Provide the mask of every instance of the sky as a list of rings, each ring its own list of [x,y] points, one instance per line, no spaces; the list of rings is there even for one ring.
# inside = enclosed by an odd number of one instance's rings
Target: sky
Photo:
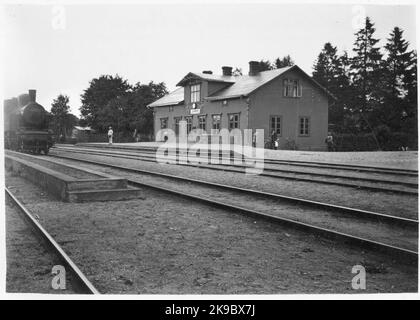
[[[78,5],[7,5],[2,9],[3,18],[0,32],[4,41],[2,53],[3,98],[11,98],[32,89],[37,89],[37,101],[49,110],[52,102],[60,93],[70,96],[71,112],[79,117],[80,96],[93,78],[106,74],[122,76],[131,83],[165,82],[169,90],[175,89],[178,81],[190,71],[212,70],[216,74],[221,73],[221,66],[239,67],[247,74],[249,60],[273,59],[289,54],[298,66],[310,74],[317,56],[326,42],[331,42],[341,52],[346,49],[351,54],[356,32],[364,15],[369,16],[375,24],[376,34],[382,46],[394,26],[402,28],[412,50],[416,48],[416,34],[415,7],[407,5],[354,5],[259,3],[241,3],[237,2],[209,4],[204,3],[112,4]]]

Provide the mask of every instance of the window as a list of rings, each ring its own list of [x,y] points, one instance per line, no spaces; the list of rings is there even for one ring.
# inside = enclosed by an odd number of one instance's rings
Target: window
[[[191,103],[195,103],[200,101],[200,92],[201,86],[200,84],[190,85],[191,95]]]
[[[168,118],[162,118],[160,119],[161,129],[165,129],[168,128]]]
[[[239,114],[229,114],[229,130],[236,129],[234,128],[239,128]]]
[[[174,120],[175,130],[175,134],[178,135],[179,133],[179,124],[182,119],[182,117],[175,117]]]
[[[169,106],[169,112],[172,112],[174,110],[174,106]]]
[[[221,115],[219,114],[215,115],[212,115],[212,129],[215,129],[220,130],[221,120]]]
[[[201,129],[205,131],[206,131],[206,115],[202,115],[204,116],[199,116],[198,119],[198,125],[199,129]]]
[[[302,88],[300,84],[299,80],[284,79],[283,84],[283,93],[284,97],[301,97],[302,95]]]
[[[309,136],[309,124],[310,118],[308,117],[300,117],[299,120],[299,134],[302,136]]]
[[[190,133],[190,132],[192,128],[192,116],[187,116],[186,115],[185,120],[187,124],[187,134]]]
[[[270,116],[270,135],[274,130],[278,136],[281,136],[281,116]]]

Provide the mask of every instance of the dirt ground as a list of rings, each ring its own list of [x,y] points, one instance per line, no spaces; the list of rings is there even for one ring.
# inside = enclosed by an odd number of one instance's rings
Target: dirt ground
[[[164,194],[144,189],[142,198],[134,200],[117,202],[65,203],[56,200],[37,187],[20,178],[7,175],[6,184],[28,208],[34,214],[39,215],[40,221],[79,267],[102,293],[222,294],[336,293],[395,292],[417,292],[417,266],[405,265],[382,254],[340,244],[302,232],[243,216]],[[351,289],[352,267],[358,264],[365,266],[367,287],[363,291]]]
[[[47,250],[45,244],[41,242],[35,235],[30,227],[24,221],[17,208],[10,204],[11,202],[7,201],[5,213],[6,215],[6,250],[7,264],[6,291],[10,293],[36,293],[65,294],[74,293],[70,279],[67,274],[66,290],[57,290],[52,288],[51,283],[53,278],[52,269],[54,265],[60,265],[59,260]]]

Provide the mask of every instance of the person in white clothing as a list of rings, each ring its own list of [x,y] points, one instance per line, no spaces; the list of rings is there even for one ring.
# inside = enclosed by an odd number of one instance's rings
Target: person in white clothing
[[[113,142],[113,131],[111,126],[110,125],[108,132],[108,137],[110,146]]]

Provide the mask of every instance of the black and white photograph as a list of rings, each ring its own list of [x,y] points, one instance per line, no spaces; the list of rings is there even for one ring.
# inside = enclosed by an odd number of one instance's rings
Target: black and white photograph
[[[373,298],[418,299],[418,158],[417,7],[414,1],[321,2],[317,1],[102,1],[7,1],[0,6],[2,129],[1,179],[3,186],[1,248],[2,297],[8,299],[108,299],[113,297],[137,299],[278,299],[291,298],[332,299]],[[258,317],[258,306],[240,302],[196,307],[167,302],[160,315],[198,318],[212,315]]]

